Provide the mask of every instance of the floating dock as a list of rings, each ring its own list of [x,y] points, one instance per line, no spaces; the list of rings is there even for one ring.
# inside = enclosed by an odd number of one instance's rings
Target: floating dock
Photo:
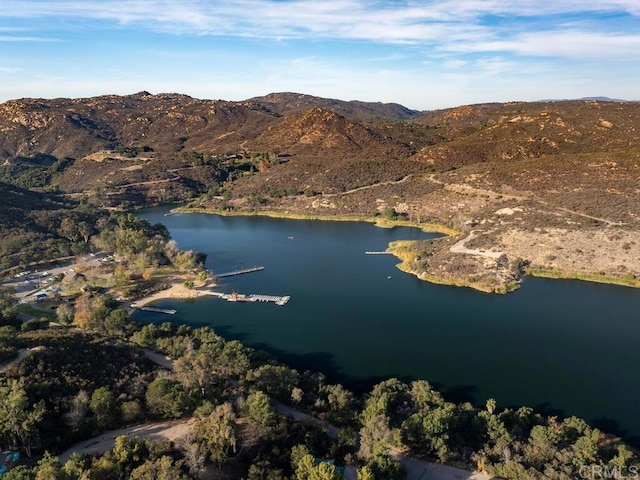
[[[228,277],[245,274],[254,272],[264,270],[264,266],[256,266],[249,268],[236,270],[219,274],[214,274],[214,278],[221,278]]]
[[[272,302],[279,306],[283,306],[290,300],[291,296],[276,296],[272,295],[250,294],[249,295],[233,292],[229,294],[225,293],[212,291],[208,290],[209,291],[200,291],[204,295],[210,295],[232,302]]]
[[[392,255],[392,253],[391,252],[383,251],[365,251],[365,254],[368,255]]]

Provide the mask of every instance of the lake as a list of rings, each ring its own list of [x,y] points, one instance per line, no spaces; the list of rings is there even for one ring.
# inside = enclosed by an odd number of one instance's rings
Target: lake
[[[286,220],[261,217],[226,217],[200,214],[163,216],[169,209],[158,208],[139,212],[140,217],[165,224],[180,248],[207,253],[207,268],[219,273],[243,267],[264,266],[264,271],[219,280],[217,291],[292,296],[287,306],[259,303],[233,303],[210,297],[189,301],[165,300],[156,305],[178,309],[176,316],[138,312],[134,319],[141,321],[184,323],[194,327],[210,326],[227,339],[237,339],[249,346],[266,349],[295,368],[317,370],[360,391],[385,378],[426,379],[452,399],[482,404],[493,396],[500,406],[530,406],[550,412],[579,416],[608,431],[623,434],[629,441],[640,436],[640,387],[635,370],[640,364],[640,291],[630,288],[563,280],[528,279],[519,291],[503,296],[486,294],[467,289],[429,284],[396,269],[397,258],[389,255],[367,255],[363,252],[385,250],[390,241],[435,237],[412,228],[381,229],[366,223]]]

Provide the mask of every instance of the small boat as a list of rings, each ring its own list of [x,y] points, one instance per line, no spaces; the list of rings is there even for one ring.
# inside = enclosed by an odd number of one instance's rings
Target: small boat
[[[292,240],[295,238],[293,236],[289,236],[288,239]]]
[[[393,277],[389,276],[388,275],[387,279],[391,279]]]

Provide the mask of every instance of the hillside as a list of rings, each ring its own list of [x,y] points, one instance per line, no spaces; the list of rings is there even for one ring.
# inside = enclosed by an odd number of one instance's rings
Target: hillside
[[[2,208],[0,214],[0,270],[38,260],[46,261],[80,252],[78,242],[83,243],[82,235],[87,232],[93,233],[97,215],[89,208],[80,206],[77,202],[52,195],[46,195],[11,186],[0,182],[0,198],[2,198]]]
[[[520,281],[523,270],[546,275],[588,276],[634,284],[640,274],[640,249],[635,238],[640,225],[640,191],[637,186],[640,170],[640,103],[590,100],[476,105],[419,113],[398,105],[335,100],[290,93],[273,94],[240,102],[195,99],[184,95],[139,93],[127,96],[110,95],[85,99],[22,99],[0,104],[0,180],[22,186],[85,196],[98,205],[118,208],[195,199],[198,208],[320,216],[386,217],[421,223],[428,222],[461,232],[459,237],[403,250],[404,268],[428,279],[472,285],[488,290],[502,290]],[[465,245],[455,244],[472,234]]]
[[[286,92],[284,93],[274,93],[260,97],[256,97],[249,99],[283,116],[298,115],[315,108],[327,110],[359,122],[399,121],[408,119],[417,116],[421,112],[393,103],[346,101],[334,99],[329,99],[297,93]]]

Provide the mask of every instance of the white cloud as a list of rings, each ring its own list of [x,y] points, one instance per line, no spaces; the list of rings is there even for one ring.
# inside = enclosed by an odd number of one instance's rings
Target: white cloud
[[[632,15],[640,15],[640,3],[635,0],[602,0],[594,3],[581,0],[559,0],[543,2],[536,0],[432,0],[395,2],[391,4],[366,0],[327,0],[320,2],[305,0],[276,1],[270,0],[128,0],[102,0],[98,1],[76,0],[5,0],[0,18],[44,18],[53,17],[112,21],[124,25],[134,24],[138,27],[178,33],[211,34],[280,38],[315,36],[325,38],[354,38],[387,42],[407,42],[444,41],[482,37],[492,33],[492,28],[480,24],[484,15],[508,16],[514,22],[520,17],[565,14],[591,14],[623,12]]]
[[[33,36],[24,36],[4,35],[0,35],[0,42],[54,42],[59,40],[54,38],[50,38]]]

